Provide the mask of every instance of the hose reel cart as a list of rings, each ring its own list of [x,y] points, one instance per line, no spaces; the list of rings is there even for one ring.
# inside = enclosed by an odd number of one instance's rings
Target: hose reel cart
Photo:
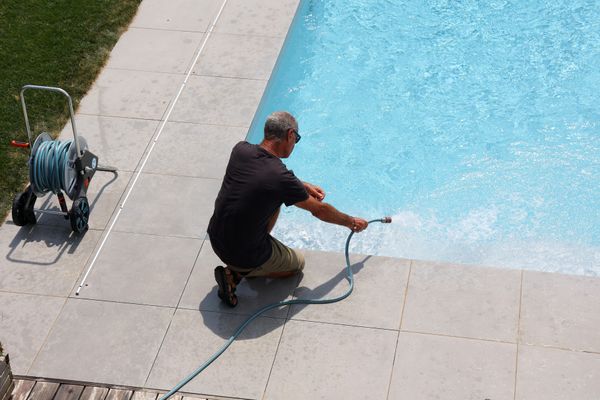
[[[16,195],[13,201],[12,212],[13,221],[17,226],[22,226],[36,223],[36,217],[34,212],[61,215],[70,220],[72,230],[77,233],[81,233],[87,230],[90,211],[90,206],[86,195],[89,184],[96,171],[116,172],[116,168],[99,166],[97,156],[89,151],[86,140],[77,133],[72,100],[69,94],[61,88],[33,85],[27,85],[22,88],[20,95],[29,143],[18,142],[14,140],[10,143],[15,147],[30,148],[30,156],[28,162],[30,182],[25,191]],[[40,90],[60,93],[66,97],[68,102],[73,135],[73,139],[65,141],[53,140],[49,134],[45,132],[40,133],[34,141],[28,117],[25,96],[26,90]],[[38,197],[44,197],[49,191],[57,195],[61,211],[34,209],[34,205]],[[68,210],[64,193],[73,201],[72,206]]]

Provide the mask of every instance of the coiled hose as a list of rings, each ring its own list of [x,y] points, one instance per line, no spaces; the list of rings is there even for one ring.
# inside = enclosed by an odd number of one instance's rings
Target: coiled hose
[[[37,193],[46,193],[51,191],[55,194],[61,191],[67,192],[67,182],[65,182],[65,171],[67,167],[69,150],[73,140],[62,141],[54,140],[50,140],[40,143],[32,160],[31,182]]]
[[[297,299],[277,302],[266,306],[260,309],[243,322],[229,339],[223,345],[218,351],[192,373],[180,382],[172,389],[158,400],[166,400],[177,392],[205,369],[221,355],[225,352],[227,348],[231,345],[249,324],[265,312],[277,307],[288,306],[295,304],[326,304],[338,302],[348,297],[352,292],[354,288],[354,277],[351,269],[351,265],[349,255],[349,245],[354,232],[352,231],[348,236],[346,241],[345,248],[346,269],[349,286],[347,292],[338,297],[326,299]],[[369,224],[374,222],[391,223],[391,217],[383,217],[385,218],[370,220]]]

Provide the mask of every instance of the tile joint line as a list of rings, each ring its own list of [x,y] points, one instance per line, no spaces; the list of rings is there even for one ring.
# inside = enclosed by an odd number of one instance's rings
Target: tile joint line
[[[525,271],[521,270],[520,277],[519,305],[518,314],[517,328],[516,337],[515,365],[514,381],[513,392],[513,399],[516,400],[517,398],[517,391],[518,387],[517,383],[518,379],[519,355],[519,351],[521,334],[521,323],[523,304],[523,290],[524,272]]]
[[[190,65],[184,80],[181,85],[164,118],[154,139],[151,147],[147,153],[141,166],[137,173],[133,182],[129,188],[125,197],[120,205],[118,210],[96,253],[79,285],[75,295],[78,296],[86,281],[88,276],[91,271],[109,236],[124,207],[144,168],[168,120],[187,82],[192,74],[193,68],[203,51],[219,19],[228,0],[223,0],[222,4],[207,33],[196,55]]]
[[[396,340],[396,344],[394,350],[394,354],[392,359],[392,363],[390,371],[390,376],[388,381],[386,399],[387,400],[390,398],[390,393],[394,375],[394,370],[398,349],[400,334],[402,330],[402,324],[407,301],[411,275],[413,266],[413,260],[410,260],[409,265],[409,270],[407,275],[407,279],[405,287],[404,297],[403,302],[399,325]]]

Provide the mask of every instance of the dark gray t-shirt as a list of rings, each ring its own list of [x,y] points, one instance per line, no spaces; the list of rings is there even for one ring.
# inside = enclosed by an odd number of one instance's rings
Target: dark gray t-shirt
[[[239,142],[232,151],[220,191],[215,202],[215,209],[209,224],[208,232],[214,251],[224,263],[243,268],[254,268],[260,266],[270,258],[272,250],[267,229],[270,218],[282,204],[289,206],[307,199],[308,194],[302,182],[283,163],[280,159],[259,146],[245,142]]]

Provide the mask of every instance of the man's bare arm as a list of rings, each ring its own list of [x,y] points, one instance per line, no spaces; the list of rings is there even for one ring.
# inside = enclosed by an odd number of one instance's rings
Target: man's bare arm
[[[310,195],[307,200],[295,204],[295,206],[306,210],[312,213],[316,217],[322,221],[347,227],[355,232],[359,232],[363,230],[368,226],[368,222],[361,218],[353,217],[341,212],[331,205],[327,203],[319,201]]]
[[[307,182],[303,182],[304,185],[306,189],[310,196],[315,197],[317,200],[322,201],[325,197],[325,193],[322,188],[316,185]]]

